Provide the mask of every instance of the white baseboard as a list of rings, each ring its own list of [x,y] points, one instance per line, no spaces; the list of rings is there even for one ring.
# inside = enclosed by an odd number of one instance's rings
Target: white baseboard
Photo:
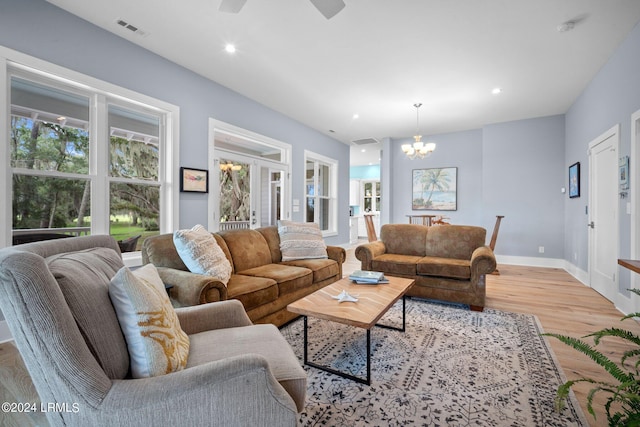
[[[2,320],[1,322],[0,320],[0,343],[8,342],[13,340],[13,338],[9,330],[6,320]]]
[[[566,260],[561,259],[530,257],[506,256],[497,255],[496,257],[498,264],[516,265],[536,267],[555,268],[563,269],[586,286],[590,286],[589,277],[588,272],[580,269]]]
[[[575,278],[586,286],[590,287],[590,281],[588,272],[578,268],[578,267],[568,261],[564,260],[564,264],[563,268],[570,274]]]
[[[631,299],[619,293],[618,292],[616,301],[615,306],[619,311],[625,315],[632,313],[636,311],[633,303]]]
[[[501,255],[496,255],[496,259],[498,264],[516,265],[537,267],[558,268],[564,268],[564,260],[558,259],[547,258],[529,257],[511,256]]]

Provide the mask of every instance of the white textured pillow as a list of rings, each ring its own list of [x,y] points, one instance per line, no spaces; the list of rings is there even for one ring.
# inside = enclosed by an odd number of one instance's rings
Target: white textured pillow
[[[305,259],[328,258],[326,249],[326,245],[323,239],[321,231],[317,223],[298,223],[281,219],[278,223],[278,229],[280,240],[280,248],[282,255],[282,261],[287,261],[301,259]]]
[[[144,378],[167,374],[186,368],[189,350],[189,338],[180,327],[179,320],[171,304],[164,285],[153,264],[148,264],[132,272],[126,267],[121,268],[112,279],[109,286],[109,294],[126,341],[131,361],[131,373],[134,378]]]
[[[195,273],[212,276],[226,285],[231,277],[232,269],[231,265],[213,235],[202,226],[198,224],[191,229],[181,230],[174,232],[173,238],[174,244],[180,257],[189,270]]]

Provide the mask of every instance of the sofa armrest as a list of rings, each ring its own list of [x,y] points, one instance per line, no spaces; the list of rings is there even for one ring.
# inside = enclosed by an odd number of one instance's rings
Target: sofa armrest
[[[483,246],[475,249],[472,254],[471,261],[471,275],[472,281],[482,275],[492,273],[496,268],[496,259],[494,254],[492,250],[487,246]]]
[[[158,267],[157,269],[160,277],[165,285],[170,285],[174,287],[170,290],[170,296],[182,306],[190,306],[204,303],[211,302],[211,297],[207,302],[207,294],[211,294],[213,289],[219,296],[218,300],[227,300],[227,288],[223,283],[209,276],[203,275],[181,270],[165,267]]]
[[[328,246],[326,247],[328,258],[336,261],[338,265],[339,269],[339,277],[342,278],[342,265],[346,260],[346,252],[344,248],[337,246]]]
[[[296,426],[297,412],[295,402],[273,376],[264,357],[254,354],[246,354],[204,364],[166,375],[136,380],[115,380],[109,392],[97,408],[80,407],[77,414],[68,414],[69,418],[79,418],[77,425],[99,425],[109,426],[126,424],[130,426],[171,425],[271,425]]]
[[[378,256],[386,253],[386,247],[383,241],[377,241],[368,243],[360,245],[355,249],[355,255],[357,259],[361,261],[361,270],[371,270],[371,264],[373,259]]]
[[[210,330],[253,325],[251,321],[246,313],[242,304],[239,300],[229,300],[186,307],[177,308],[176,313],[180,322],[181,328],[189,335]]]

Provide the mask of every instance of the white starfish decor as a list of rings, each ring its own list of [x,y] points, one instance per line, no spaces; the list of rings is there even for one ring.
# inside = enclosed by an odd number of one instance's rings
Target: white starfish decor
[[[339,303],[346,302],[357,302],[358,300],[357,295],[355,296],[350,295],[349,293],[344,290],[341,293],[335,296],[332,296],[333,299],[338,299]]]

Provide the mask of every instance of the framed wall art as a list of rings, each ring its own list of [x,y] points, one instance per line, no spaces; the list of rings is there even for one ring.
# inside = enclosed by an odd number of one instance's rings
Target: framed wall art
[[[206,170],[180,167],[180,192],[187,192],[208,193],[209,189],[208,178],[208,171]]]
[[[580,197],[580,164],[581,163],[577,162],[569,167],[569,197],[572,198]]]
[[[619,186],[621,191],[628,190],[629,188],[629,156],[623,156],[619,161]]]
[[[449,167],[447,168],[414,169],[412,180],[412,210],[430,210],[453,211],[457,210],[457,167]]]

